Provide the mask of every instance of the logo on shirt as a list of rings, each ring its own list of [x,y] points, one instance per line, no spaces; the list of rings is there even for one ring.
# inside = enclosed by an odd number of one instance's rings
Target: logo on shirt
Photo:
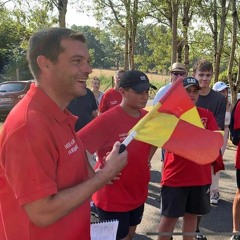
[[[125,140],[125,139],[128,135],[128,133],[123,133],[119,134],[119,141],[121,142]]]
[[[201,120],[202,123],[205,128],[207,127],[207,118],[202,117]]]
[[[110,101],[110,105],[117,105],[117,100],[113,100],[115,101]]]
[[[79,147],[78,146],[75,139],[73,137],[73,139],[64,145],[64,147],[67,151],[69,155],[70,155],[77,151]]]

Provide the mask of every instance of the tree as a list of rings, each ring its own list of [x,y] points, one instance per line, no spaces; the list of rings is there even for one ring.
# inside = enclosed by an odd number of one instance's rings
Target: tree
[[[58,11],[58,19],[59,27],[66,27],[66,16],[67,10],[68,0],[42,0],[43,4],[51,6],[51,8],[56,7]]]
[[[27,11],[38,8],[39,10],[42,9],[46,9],[48,14],[52,13],[54,10],[54,8],[56,8],[58,12],[58,23],[59,27],[66,27],[66,17],[68,2],[68,0],[39,0],[36,5],[36,1],[34,0],[12,0],[12,2],[15,2],[17,7],[22,6],[24,6]]]
[[[0,71],[4,72],[7,77],[13,79],[29,79],[30,75],[29,74],[28,65],[26,61],[26,52],[29,36],[35,31],[40,28],[45,28],[51,26],[55,23],[55,18],[52,18],[48,13],[49,9],[45,6],[41,7],[40,5],[33,6],[31,1],[26,2],[16,0],[18,1],[14,1],[14,8],[9,10],[4,8],[0,9],[1,14],[0,31]],[[19,74],[17,69],[20,69]]]
[[[191,2],[187,0],[184,0],[183,2],[183,6],[182,23],[183,40],[184,56],[184,63],[187,69],[189,69],[190,62],[189,57],[189,48],[190,50],[189,43],[189,26],[192,19],[193,13],[192,6],[193,8],[193,2],[189,3]],[[179,61],[182,62],[181,60],[179,57]]]
[[[171,7],[171,20],[172,26],[171,24],[172,36],[172,50],[171,63],[173,63],[177,61],[177,50],[178,40],[177,42],[178,36],[177,32],[178,28],[178,16],[179,0],[171,0],[169,3],[169,4]]]
[[[188,32],[189,28],[191,20],[192,20],[194,1],[180,0],[164,0],[166,1],[158,0],[149,0],[149,6],[147,11],[146,16],[157,21],[157,24],[163,25],[169,28],[171,32],[171,63],[176,62],[184,62],[187,67],[189,66],[189,53]]]
[[[232,0],[232,39],[230,55],[228,69],[228,79],[231,90],[232,96],[232,101],[234,104],[237,100],[237,95],[239,91],[240,87],[240,56],[239,59],[236,59],[236,54],[237,36],[237,32],[240,28],[240,24],[238,16],[238,14],[236,6],[236,0]],[[236,79],[233,78],[233,71],[234,61],[235,59],[238,60],[238,73]]]
[[[104,22],[109,27],[112,25],[118,25],[121,32],[120,34],[124,34],[125,45],[124,58],[124,69],[134,69],[134,54],[136,35],[138,25],[142,18],[143,18],[142,11],[143,6],[141,5],[139,0],[120,0],[122,1],[114,0],[93,0],[94,6],[95,15],[100,21]],[[82,0],[81,5],[82,7],[83,2]]]
[[[214,78],[214,82],[218,81],[218,78],[220,70],[220,64],[222,53],[222,52],[224,45],[224,35],[226,27],[226,20],[230,4],[230,1],[224,0],[202,0],[204,1],[199,1],[199,6],[198,11],[202,18],[202,19],[206,21],[210,30],[211,30],[213,41],[213,50],[214,48],[213,56]],[[220,25],[219,23],[220,20]]]
[[[29,36],[26,30],[25,26],[16,21],[17,20],[13,18],[13,12],[8,10],[4,8],[1,8],[0,11],[1,15],[0,32],[0,72],[2,72],[5,65],[9,64],[16,55],[14,56],[13,52],[16,52],[22,48],[24,44],[23,43]],[[15,69],[16,67],[16,60],[14,60]],[[20,57],[19,55],[16,57]]]
[[[147,24],[149,25],[140,25],[137,36],[138,47],[136,49],[136,56],[135,54],[136,62],[136,66],[144,71],[151,71],[165,74],[169,72],[169,67],[171,64],[171,33],[170,29],[162,25],[161,26],[157,25]]]

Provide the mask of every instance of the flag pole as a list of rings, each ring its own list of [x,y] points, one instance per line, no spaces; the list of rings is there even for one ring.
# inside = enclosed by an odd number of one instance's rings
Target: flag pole
[[[141,119],[140,120],[137,124],[137,126],[133,127],[133,128],[125,140],[121,143],[119,151],[119,153],[122,153],[126,148],[129,143],[133,140],[136,135],[138,130],[141,129],[144,124],[151,119],[153,114],[155,114],[155,109],[158,109],[161,105],[162,104],[158,103]]]
[[[130,133],[127,137],[121,144],[120,146],[119,153],[121,153],[125,150],[127,146],[134,138],[136,134],[136,131],[134,131],[130,132]]]

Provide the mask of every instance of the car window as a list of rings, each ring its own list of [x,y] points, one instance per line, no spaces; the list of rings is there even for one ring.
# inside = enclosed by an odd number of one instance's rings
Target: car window
[[[0,92],[16,92],[21,91],[25,88],[25,84],[24,83],[20,83],[20,82],[18,83],[11,83],[1,84],[0,87]]]

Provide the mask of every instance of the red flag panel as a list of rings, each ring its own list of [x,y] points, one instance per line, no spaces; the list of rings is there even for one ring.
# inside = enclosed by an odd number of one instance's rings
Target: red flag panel
[[[177,116],[175,117],[180,117],[183,113],[195,106],[187,94],[182,84],[181,80],[179,81],[174,83],[169,90],[163,97],[164,98],[160,99],[161,107],[157,110],[160,112],[167,113]]]
[[[162,147],[169,150],[168,151],[172,152],[187,159],[199,164],[208,164],[216,160],[220,153],[219,151],[223,143],[223,137],[221,133],[217,133],[212,131],[200,128],[188,123],[188,122],[181,120],[180,119],[171,136],[167,142]],[[189,139],[186,142],[186,136]]]

